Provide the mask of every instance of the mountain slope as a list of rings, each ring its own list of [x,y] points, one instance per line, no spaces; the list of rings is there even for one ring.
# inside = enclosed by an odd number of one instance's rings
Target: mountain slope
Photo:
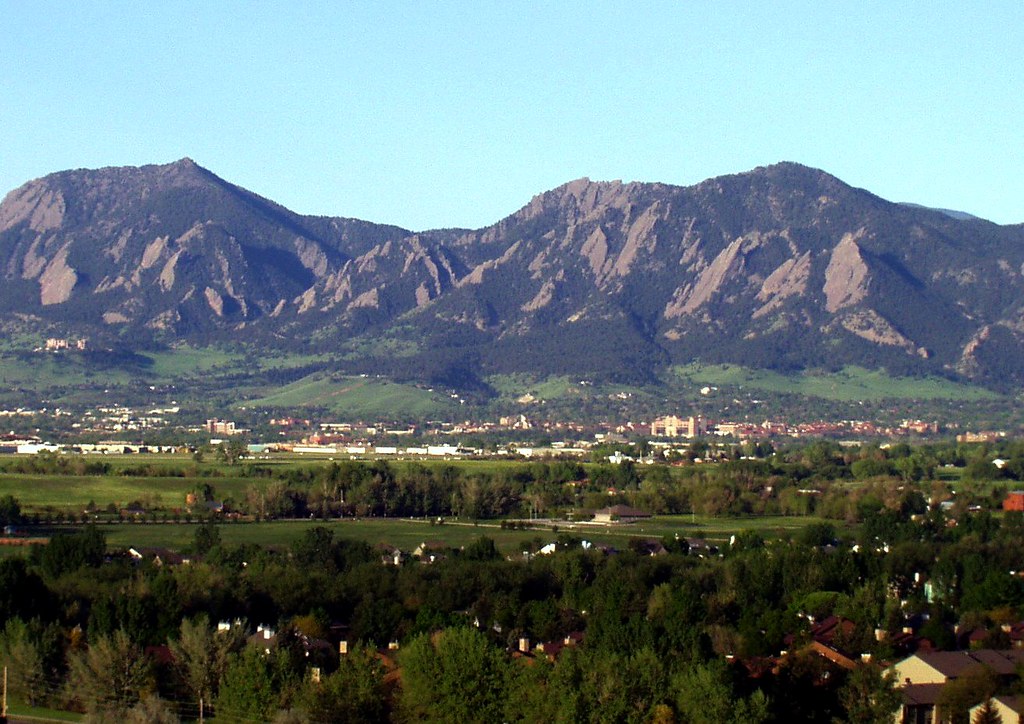
[[[958,375],[1006,387],[1024,381],[1020,350],[1024,328],[1024,226],[1003,226],[912,205],[891,203],[818,170],[787,162],[687,186],[577,180],[537,196],[519,211],[485,229],[413,232],[357,220],[301,216],[225,181],[187,159],[165,166],[64,172],[25,184],[0,204],[0,310],[58,325],[77,325],[97,335],[170,340],[251,339],[284,346],[306,344],[343,353],[343,367],[471,387],[487,374],[519,371],[632,381],[655,379],[667,364],[698,360],[782,369],[857,364],[899,372]]]
[[[1018,227],[1001,227],[979,220],[958,220],[936,211],[892,204],[819,171],[793,164],[781,164],[684,188],[653,184],[595,183],[583,178],[536,197],[529,205],[494,226],[453,240],[450,248],[476,264],[451,293],[419,312],[409,338],[427,336],[438,349],[469,327],[482,336],[476,345],[485,368],[499,372],[545,364],[550,372],[603,373],[630,379],[646,377],[664,361],[729,361],[771,368],[865,364],[906,372],[961,373],[990,380],[1014,369],[1013,355],[1003,353],[1019,343],[1024,239]],[[1005,350],[985,357],[998,344]]]
[[[0,297],[1,307],[50,318],[131,330],[163,330],[174,336],[224,328],[282,313],[318,281],[343,267],[362,246],[409,235],[405,230],[346,219],[307,219],[221,179],[187,159],[169,165],[64,172],[34,181],[8,194],[0,208],[0,265],[5,281]]]

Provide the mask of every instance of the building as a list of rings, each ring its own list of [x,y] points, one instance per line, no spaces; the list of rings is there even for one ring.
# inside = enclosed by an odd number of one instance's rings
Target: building
[[[651,436],[656,437],[684,437],[693,438],[707,433],[707,423],[701,416],[691,416],[684,419],[671,415],[657,418],[651,423]]]
[[[222,435],[231,436],[237,434],[235,423],[232,421],[227,421],[216,419],[208,419],[205,425],[206,431],[213,435]]]
[[[651,513],[629,507],[625,505],[616,505],[596,511],[594,515],[594,522],[603,523],[611,523],[613,522],[626,523],[649,519],[652,517]]]
[[[977,443],[996,442],[1006,437],[1006,431],[982,431],[980,432],[969,432],[957,435],[956,440],[962,443]]]
[[[969,651],[920,651],[892,665],[887,671],[895,674],[897,685],[903,694],[904,702],[896,721],[905,724],[922,724],[941,721],[941,713],[935,710],[944,685],[962,676],[971,669],[981,667],[991,670],[1002,683],[1008,683],[1017,678],[1017,668],[1024,664],[1024,651],[1016,649],[1006,650],[978,649]]]
[[[1004,511],[1024,511],[1024,490],[1016,490],[1008,492],[1006,497],[1003,502],[1002,505]]]
[[[48,351],[57,351],[73,349],[80,351],[86,351],[88,344],[88,339],[83,339],[71,340],[64,338],[47,338],[44,348]]]

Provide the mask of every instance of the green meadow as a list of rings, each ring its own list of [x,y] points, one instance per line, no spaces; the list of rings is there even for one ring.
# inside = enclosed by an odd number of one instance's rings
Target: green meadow
[[[331,530],[336,538],[365,541],[371,545],[386,544],[410,551],[424,541],[440,542],[455,548],[466,546],[482,536],[490,537],[504,554],[513,555],[539,543],[553,542],[564,535],[598,544],[624,549],[632,538],[659,539],[676,537],[701,538],[718,545],[726,543],[730,537],[743,531],[757,531],[768,540],[787,539],[808,525],[822,521],[813,517],[792,517],[710,518],[703,516],[662,516],[641,523],[599,525],[564,522],[545,522],[524,530],[503,529],[498,521],[469,521],[447,520],[440,524],[425,519],[377,518],[314,520],[291,520],[260,522],[237,521],[218,524],[223,544],[233,546],[248,544],[281,547],[289,546],[314,527],[325,527]],[[199,523],[171,523],[126,522],[99,524],[112,549],[132,547],[164,547],[181,550],[192,544]],[[27,547],[0,548],[0,555],[25,555]],[[81,526],[67,526],[63,529],[74,530]]]
[[[278,389],[274,393],[239,403],[247,407],[266,407],[289,408],[314,407],[326,409],[338,414],[371,419],[382,416],[393,416],[400,410],[406,417],[446,416],[458,409],[459,404],[444,393],[405,384],[400,384],[377,378],[353,376],[336,377],[315,373]]]
[[[767,370],[757,370],[729,364],[715,365],[692,364],[673,368],[673,374],[680,380],[695,385],[723,386],[738,387],[776,393],[800,395],[844,402],[861,401],[878,401],[888,399],[951,400],[976,401],[999,399],[999,395],[988,390],[935,377],[917,378],[890,376],[883,371],[866,369],[859,367],[846,367],[837,373],[807,372],[799,374],[784,374]]]

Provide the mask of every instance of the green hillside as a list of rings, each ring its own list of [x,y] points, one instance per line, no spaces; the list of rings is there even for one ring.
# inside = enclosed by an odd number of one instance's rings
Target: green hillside
[[[793,394],[844,402],[895,399],[979,401],[1000,399],[1000,395],[982,388],[933,377],[896,377],[879,370],[870,370],[853,366],[845,367],[839,372],[806,372],[798,374],[784,374],[767,370],[758,370],[729,364],[715,365],[692,364],[673,368],[672,373],[677,380],[689,385],[728,386],[781,394]]]
[[[367,377],[334,377],[316,373],[282,387],[271,394],[240,403],[247,407],[291,408],[312,407],[325,409],[337,414],[363,418],[384,417],[419,418],[435,416],[448,417],[459,407],[459,403],[444,393],[411,385],[394,383],[387,380]]]

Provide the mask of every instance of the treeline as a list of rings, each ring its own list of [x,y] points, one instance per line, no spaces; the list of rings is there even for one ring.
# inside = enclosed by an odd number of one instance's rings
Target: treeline
[[[109,463],[78,456],[43,455],[4,461],[6,471],[95,474],[197,478],[192,490],[197,500],[223,503],[222,514],[237,513],[260,519],[356,516],[391,517],[456,517],[474,519],[533,517],[569,518],[621,502],[657,514],[697,514],[717,516],[815,515],[849,523],[860,523],[869,509],[892,504],[894,495],[919,512],[925,504],[947,501],[958,510],[977,505],[987,509],[999,508],[1007,487],[1024,477],[1024,444],[1011,442],[989,445],[865,445],[850,448],[823,441],[778,449],[765,442],[721,446],[699,439],[672,457],[676,465],[656,464],[559,461],[524,463],[501,462],[490,468],[457,464],[429,465],[415,462],[351,461],[296,465],[269,465],[229,458],[218,464],[171,465],[138,463],[112,470]],[[182,506],[142,501],[117,501],[142,510],[152,518],[182,515]],[[639,459],[650,452],[649,443],[643,442],[618,450]],[[218,478],[230,475],[232,494],[217,490]],[[206,515],[206,507],[189,505],[188,515]],[[608,446],[594,456],[603,461],[615,449]]]

